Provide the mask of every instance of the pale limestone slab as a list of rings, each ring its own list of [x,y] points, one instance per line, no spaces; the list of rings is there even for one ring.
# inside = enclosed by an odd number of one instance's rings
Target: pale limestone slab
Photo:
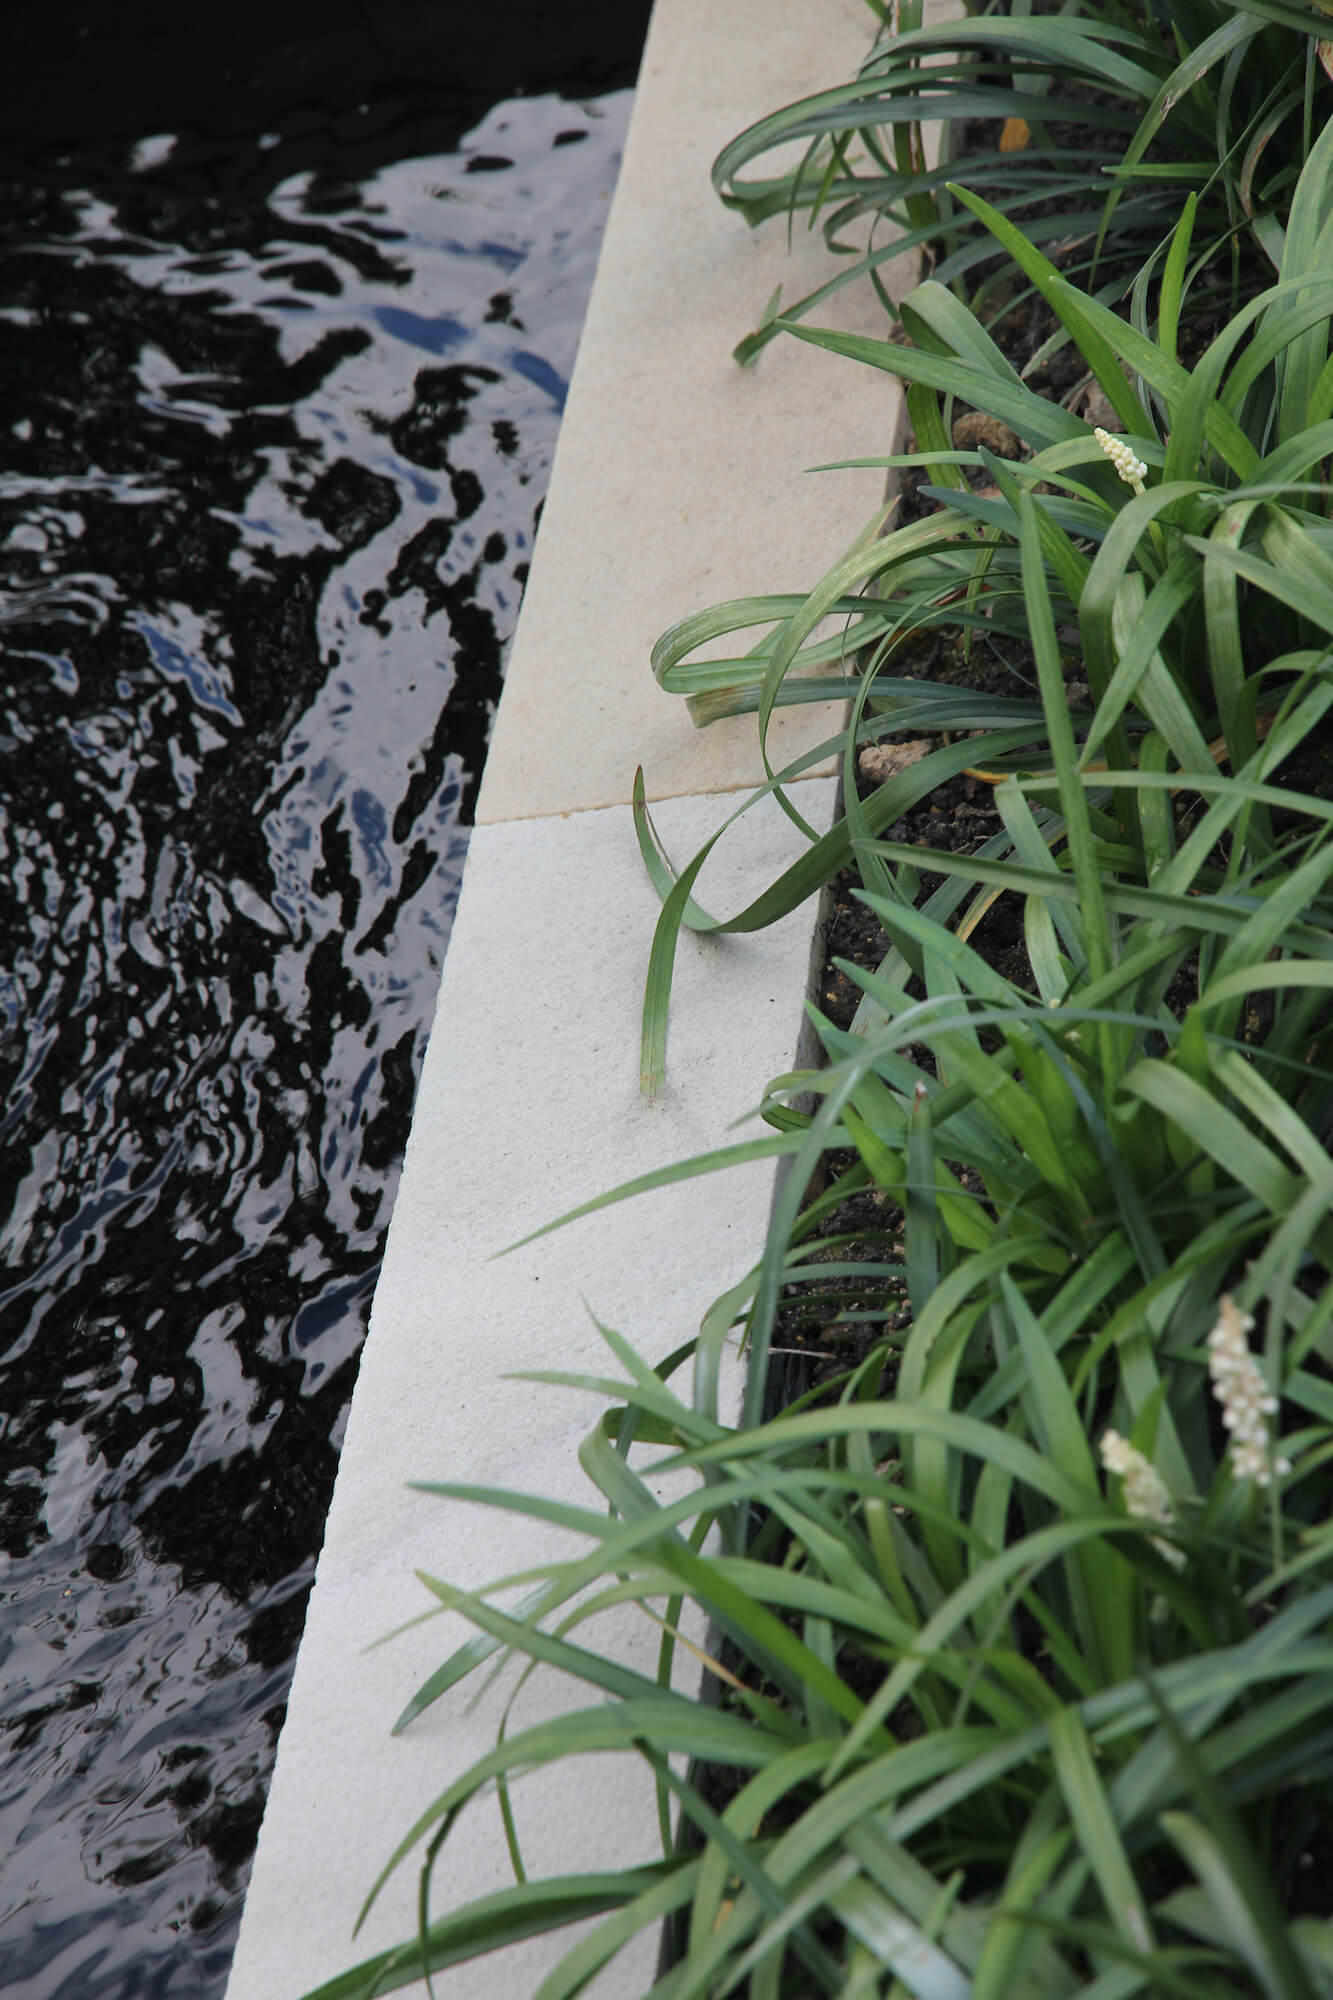
[[[541,1368],[613,1373],[589,1308],[657,1360],[691,1335],[712,1299],[746,1271],[762,1247],[774,1176],[767,1162],[686,1183],[593,1216],[497,1262],[494,1252],[588,1197],[657,1166],[717,1147],[798,1050],[815,912],[809,903],[772,929],[742,940],[683,939],[674,994],[667,1089],[651,1104],[638,1094],[638,1031],[644,973],[659,903],[644,873],[627,808],[475,831],[420,1092],[229,1988],[229,2000],[288,2000],[414,1928],[415,1868],[395,1876],[355,1949],[351,1922],[373,1876],[418,1812],[495,1739],[496,1701],[471,1714],[459,1689],[395,1741],[387,1733],[399,1707],[465,1631],[461,1621],[438,1619],[378,1651],[365,1647],[428,1605],[414,1568],[476,1586],[570,1544],[519,1519],[408,1492],[409,1479],[465,1479],[597,1504],[577,1465],[577,1448],[603,1407],[595,1396],[500,1379],[507,1370]],[[597,1760],[580,1788],[568,1772],[519,1783],[514,1802],[532,1873],[616,1865],[652,1854],[655,1814],[644,1774]],[[700,879],[699,898],[718,915],[733,915],[803,850],[791,823],[766,799],[723,836]],[[504,1886],[509,1873],[494,1800],[467,1813],[437,1878],[441,1906]],[[520,2000],[572,1940],[566,1935],[438,1977],[440,2000]],[[723,800],[668,800],[654,815],[676,863],[689,859],[726,816]],[[616,1654],[651,1674],[659,1634],[646,1620],[621,1619]],[[544,1676],[519,1719],[594,1697]],[[651,1946],[631,1974],[622,1963],[596,1991],[627,1996],[651,1984]],[[799,802],[813,824],[831,822],[834,781],[802,783]]]
[[[896,380],[786,337],[773,341],[747,371],[730,360],[731,347],[756,323],[775,285],[793,302],[831,275],[822,235],[798,218],[790,251],[780,220],[752,232],[713,195],[709,168],[719,149],[747,125],[792,99],[851,76],[868,50],[874,23],[863,0],[830,0],[816,9],[777,0],[657,0],[635,107],[481,793],[478,819],[489,822],[609,805],[629,798],[636,763],[643,762],[649,798],[746,786],[763,779],[752,717],[694,730],[681,699],[661,692],[648,666],[652,643],[674,620],[727,598],[811,588],[871,519],[882,501],[883,474],[872,469],[810,474],[807,466],[891,451],[902,396]],[[775,768],[832,735],[838,711],[824,705],[777,712],[770,740]],[[884,335],[884,314],[865,284],[834,295],[811,322]],[[915,282],[914,257],[886,270],[892,290]]]

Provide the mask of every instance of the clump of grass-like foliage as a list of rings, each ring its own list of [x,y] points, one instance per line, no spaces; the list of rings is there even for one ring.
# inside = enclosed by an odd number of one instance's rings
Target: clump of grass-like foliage
[[[855,78],[767,115],[724,147],[712,169],[717,193],[752,224],[807,213],[843,267],[814,293],[785,307],[783,323],[804,317],[846,284],[872,282],[890,316],[896,309],[878,274],[903,249],[923,249],[939,281],[982,304],[994,296],[1012,307],[1011,265],[955,200],[949,184],[964,163],[968,180],[1034,245],[1059,246],[1067,275],[1088,274],[1112,298],[1159,259],[1186,194],[1200,203],[1201,266],[1223,259],[1214,275],[1235,302],[1281,262],[1285,221],[1294,183],[1331,108],[1325,12],[1276,0],[1180,0],[1168,8],[1133,0],[1072,0],[1059,8],[971,4],[963,19],[926,22],[922,0],[879,6],[884,31]],[[779,330],[777,297],[735,354],[749,362]],[[799,161],[767,175],[746,172],[794,142],[805,142]],[[995,133],[999,143],[978,148],[976,125]],[[936,134],[931,163],[923,123]]]

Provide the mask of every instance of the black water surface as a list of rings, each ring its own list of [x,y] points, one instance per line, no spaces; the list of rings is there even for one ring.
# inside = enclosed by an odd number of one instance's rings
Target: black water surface
[[[400,1162],[484,751],[629,107],[626,93],[576,104],[548,95],[499,105],[454,154],[385,165],[357,181],[295,168],[291,131],[245,144],[152,137],[89,180],[76,156],[43,181],[0,170],[0,1553],[0,1990],[27,1996],[213,1996],[225,1975]]]

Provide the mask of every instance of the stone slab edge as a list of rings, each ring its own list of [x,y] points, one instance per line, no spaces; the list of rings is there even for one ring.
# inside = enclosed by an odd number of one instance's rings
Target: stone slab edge
[[[830,276],[823,238],[798,217],[790,250],[781,221],[752,232],[712,194],[709,168],[728,139],[787,101],[852,74],[868,48],[872,23],[863,0],[835,0],[804,10],[790,0],[658,0],[646,47],[631,124],[480,796],[478,823],[625,803],[641,762],[650,799],[751,786],[764,780],[752,718],[738,717],[695,731],[680,698],[661,691],[647,666],[654,642],[674,621],[726,599],[813,586],[880,508],[884,474],[872,467],[811,476],[808,466],[888,452],[901,398],[895,379],[791,339],[772,341],[745,371],[730,356],[777,288],[793,303]],[[777,711],[769,739],[775,769],[829,737],[837,719],[822,705]],[[883,315],[869,286],[852,286],[825,301],[816,323],[883,336]]]
[[[647,674],[647,646],[671,616],[737,590],[809,585],[863,525],[881,497],[879,475],[838,475],[786,545],[771,522],[813,437],[821,459],[894,448],[902,407],[887,379],[819,355],[818,380],[782,382],[783,355],[808,351],[776,342],[752,376],[734,369],[728,348],[780,277],[793,297],[815,279],[788,264],[781,229],[753,238],[715,203],[706,174],[713,152],[750,117],[850,70],[866,45],[862,0],[835,0],[812,33],[798,0],[657,0],[627,148],[490,759],[425,1069],[228,1990],[228,2000],[291,2000],[415,1928],[416,1856],[393,1877],[354,1945],[351,1929],[367,1887],[415,1816],[492,1743],[512,1680],[471,1707],[459,1688],[396,1739],[388,1731],[406,1699],[471,1629],[450,1612],[368,1651],[430,1605],[416,1568],[469,1588],[582,1547],[544,1526],[409,1489],[416,1478],[516,1488],[596,1506],[576,1453],[603,1406],[595,1396],[501,1378],[513,1368],[612,1374],[593,1312],[656,1360],[692,1334],[706,1305],[754,1262],[770,1210],[775,1176],[765,1162],[607,1210],[496,1262],[495,1252],[579,1202],[650,1168],[717,1147],[803,1047],[801,1000],[820,941],[810,905],[754,939],[683,940],[673,998],[668,1088],[650,1105],[637,1092],[639,1006],[657,902],[644,876],[626,803],[635,762],[647,763],[657,829],[677,861],[693,855],[756,775],[753,720],[701,735]],[[522,1780],[514,1796],[525,1860],[533,1874],[612,1866],[655,1852],[655,1807],[641,1768],[599,1760]],[[745,814],[711,856],[697,893],[714,910],[735,912],[801,851],[795,831],[770,801]],[[435,1914],[512,1880],[495,1799],[471,1805],[437,1869]],[[568,1931],[435,1976],[438,2000],[521,2000],[574,1940]],[[509,1731],[587,1701],[586,1691],[548,1675],[525,1686]],[[659,1635],[623,1619],[584,1636],[651,1674]],[[653,1982],[653,1939],[587,1990],[628,2000]],[[819,827],[831,821],[836,781],[814,776],[800,785],[802,811]],[[654,166],[684,173],[662,208]],[[646,323],[664,330],[644,376]],[[826,446],[817,401],[842,427]],[[588,634],[610,635],[590,659]],[[653,416],[635,432],[633,405]]]

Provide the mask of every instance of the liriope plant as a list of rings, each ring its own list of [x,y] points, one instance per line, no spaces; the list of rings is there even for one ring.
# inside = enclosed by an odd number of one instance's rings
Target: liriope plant
[[[880,1391],[886,1351],[877,1347],[832,1396],[754,1429],[721,1428],[606,1329],[619,1374],[571,1385],[615,1399],[581,1454],[593,1504],[583,1508],[453,1483],[428,1487],[445,1501],[515,1508],[577,1534],[588,1552],[471,1593],[425,1577],[432,1598],[476,1628],[421,1690],[411,1716],[482,1668],[564,1673],[590,1690],[590,1705],[500,1737],[407,1831],[385,1874],[423,1846],[420,1931],[321,1987],[308,2000],[366,2000],[524,1937],[595,1917],[536,1986],[534,2000],[569,2000],[636,1939],[670,1930],[667,1962],[643,2000],[746,1993],[765,1996],[913,1994],[923,2000],[1046,2000],[1049,1995],[1326,1996],[1333,1958],[1330,1924],[1305,1912],[1305,1858],[1326,1839],[1333,1752],[1333,1588],[1323,1582],[1333,1429],[1327,1415],[1282,1433],[1289,1473],[1268,1458],[1269,1487],[1238,1471],[1225,1432],[1193,1442],[1189,1491],[1171,1469],[1144,1481],[1155,1445],[1145,1424],[1125,1452],[1093,1448],[1063,1353],[1083,1330],[1075,1296],[1037,1316],[1013,1279],[991,1276],[992,1316],[1022,1357],[978,1416],[962,1386],[914,1396]],[[655,1857],[581,1876],[529,1877],[523,1861],[523,1774],[592,1752],[642,1760],[679,1820]],[[502,1783],[518,1879],[476,1902],[437,1912],[451,1845]],[[657,1675],[632,1673],[587,1635],[609,1606],[637,1608],[665,1634]],[[672,1683],[685,1607],[712,1630],[702,1663],[714,1700]],[[1210,1320],[1246,1327],[1238,1305],[1216,1302],[1189,1315],[1190,1368],[1204,1378]],[[665,1474],[698,1482],[667,1505],[654,1491]],[[1286,1400],[1264,1395],[1269,1422],[1286,1424]],[[1282,1516],[1275,1564],[1264,1506]]]
[[[963,19],[925,21],[920,0],[882,9],[881,35],[855,77],[767,115],[729,142],[713,165],[719,196],[755,226],[779,214],[819,221],[840,269],[811,294],[784,307],[782,320],[802,319],[847,284],[873,283],[889,315],[897,311],[880,275],[896,256],[923,249],[939,280],[980,305],[1009,291],[1015,266],[956,201],[949,184],[964,166],[968,180],[1035,245],[1060,246],[1067,273],[1086,272],[1107,298],[1117,297],[1170,236],[1183,198],[1198,200],[1203,259],[1236,304],[1280,264],[1288,205],[1310,146],[1333,110],[1325,11],[1272,0],[1201,0],[1163,10],[1146,5],[1070,5],[1043,15],[1018,6],[969,6]],[[735,353],[750,361],[779,330],[779,294]],[[763,173],[768,154],[804,141],[798,162]],[[977,125],[996,134],[990,146],[977,150]],[[928,157],[922,126],[935,130],[935,158]],[[1083,136],[1078,147],[1067,143],[1071,125]],[[866,217],[875,224],[867,247],[863,240]]]
[[[1328,219],[1333,127],[1319,140],[1290,208],[1283,275],[1220,330],[1192,369],[1175,359],[1182,283],[1195,217],[1187,205],[1165,263],[1153,339],[1071,285],[998,215],[959,190],[1037,281],[1107,398],[1119,428],[1103,431],[1029,389],[975,318],[933,280],[916,289],[902,309],[915,346],[795,327],[801,337],[904,378],[921,451],[882,463],[934,467],[945,483],[925,489],[938,511],[902,529],[864,538],[805,599],[740,600],[685,619],[659,640],[653,663],[662,686],[685,695],[699,724],[747,709],[757,714],[762,745],[775,706],[852,696],[852,725],[767,784],[801,825],[787,782],[833,746],[843,751],[847,820],[734,920],[714,921],[690,896],[707,849],[675,876],[639,813],[644,856],[665,900],[645,1000],[643,1074],[650,1091],[662,1078],[670,971],[678,928],[749,930],[791,907],[944,779],[970,768],[998,777],[1042,761],[1049,708],[894,677],[901,646],[913,635],[945,623],[968,633],[1026,641],[1037,599],[1077,635],[1092,712],[1080,720],[1079,763],[1126,779],[1146,752],[1159,777],[1246,767],[1278,711],[1291,671],[1333,638],[1333,548],[1322,471],[1333,450],[1333,227]],[[858,807],[853,780],[858,747],[904,730],[953,736]],[[947,449],[956,403],[981,410],[1009,426],[1028,456],[1012,459]],[[1123,783],[1112,791],[1116,841],[1123,866],[1145,870],[1137,794]],[[695,660],[703,642],[758,627],[758,644],[724,659]],[[1266,809],[1246,817],[1245,840],[1260,849],[1271,839]],[[989,494],[956,483],[961,466],[984,466],[993,484]],[[1039,575],[1021,550],[1024,507],[1034,519]],[[829,615],[844,619],[842,634],[828,637]],[[888,887],[872,861],[872,886]]]

